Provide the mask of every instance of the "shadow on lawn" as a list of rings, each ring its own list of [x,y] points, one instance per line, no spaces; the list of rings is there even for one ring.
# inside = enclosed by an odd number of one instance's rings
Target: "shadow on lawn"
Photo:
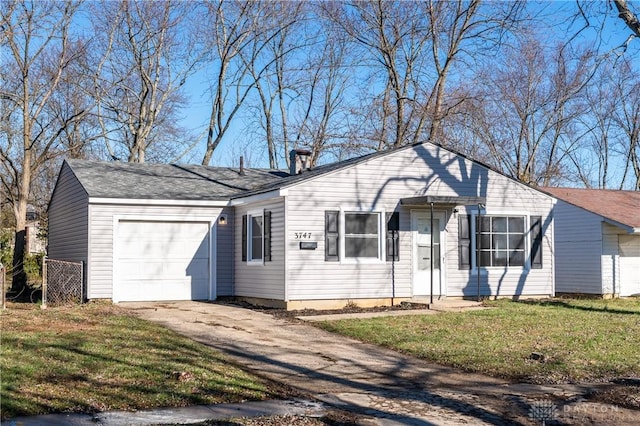
[[[639,310],[635,311],[604,305],[602,307],[592,306],[587,306],[575,304],[570,300],[552,299],[554,300],[520,300],[515,303],[540,306],[547,306],[594,312],[605,313],[611,313],[627,315],[640,315],[640,305]]]

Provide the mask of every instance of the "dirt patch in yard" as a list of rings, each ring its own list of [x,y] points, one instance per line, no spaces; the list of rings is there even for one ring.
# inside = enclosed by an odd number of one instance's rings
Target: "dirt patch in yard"
[[[399,304],[392,306],[361,307],[356,304],[347,304],[344,308],[336,309],[321,310],[313,309],[289,310],[256,306],[242,301],[228,300],[226,301],[217,301],[216,303],[226,304],[245,308],[269,314],[277,318],[295,321],[297,317],[304,316],[329,315],[336,314],[364,313],[373,312],[381,312],[402,311],[428,309],[428,305],[423,303],[408,302],[404,301]]]
[[[614,380],[615,386],[600,392],[595,392],[587,396],[590,400],[636,410],[640,410],[640,379],[635,379],[627,380],[623,379],[621,380]]]

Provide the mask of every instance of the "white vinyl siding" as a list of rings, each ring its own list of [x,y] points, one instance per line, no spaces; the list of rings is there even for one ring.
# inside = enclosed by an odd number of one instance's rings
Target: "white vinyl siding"
[[[622,281],[624,262],[621,262],[620,238],[629,237],[626,231],[618,227],[604,222],[603,218],[599,215],[560,200],[557,204],[556,211],[556,291],[562,293],[578,293],[608,295],[620,295],[625,292]]]
[[[602,294],[602,264],[601,260],[603,247],[602,230],[601,232],[602,221],[601,217],[583,209],[560,200],[556,204],[555,214],[556,270],[556,292],[567,293]]]
[[[601,223],[598,228],[594,228],[594,232],[600,231],[602,235],[602,253],[601,262],[602,268],[601,285],[600,294],[619,294],[620,290],[620,272],[619,249],[619,234],[623,234],[622,230],[606,223]]]
[[[285,219],[284,198],[279,197],[268,201],[235,206],[235,232],[234,243],[235,261],[234,276],[235,284],[234,295],[242,297],[251,297],[278,300],[285,300],[285,278],[284,239]],[[259,261],[257,265],[242,261],[242,216],[258,212],[263,212],[266,210],[271,212],[271,261]],[[251,223],[248,219],[246,227],[250,228]]]
[[[234,212],[232,208],[224,208],[221,213],[227,217],[227,223],[223,225],[219,224],[216,231],[217,241],[217,256],[216,260],[217,272],[216,278],[217,296],[232,296],[234,287],[233,282],[234,256]]]
[[[287,233],[288,261],[287,268],[288,296],[289,300],[397,297],[412,297],[412,246],[410,208],[398,205],[401,198],[427,195],[450,196],[487,196],[487,212],[498,214],[505,211],[525,212],[529,215],[543,216],[543,268],[534,270],[489,271],[490,292],[494,295],[545,295],[553,293],[553,247],[551,211],[554,202],[552,198],[436,146],[420,145],[311,179],[287,189],[288,198],[287,207],[288,229]],[[339,209],[343,206],[358,206],[360,211],[400,211],[400,258],[393,266],[395,273],[392,278],[392,262],[367,263],[363,262],[345,263],[325,262],[324,212]],[[443,209],[436,206],[436,210],[445,212],[446,256],[443,274],[446,274],[447,296],[474,295],[476,275],[469,270],[458,270],[457,219],[451,208]],[[318,246],[317,250],[300,250],[296,235],[308,233]],[[482,279],[486,287],[487,274],[483,274]],[[460,214],[465,214],[465,208],[459,206]]]
[[[619,292],[620,296],[635,296],[640,295],[640,235],[619,235],[618,238],[619,249],[620,279]]]
[[[53,259],[78,262],[82,261],[86,262],[88,254],[88,209],[87,205],[88,197],[85,191],[69,167],[65,163],[61,170],[59,178],[49,206],[48,215],[49,220],[48,241],[48,256]]]
[[[602,271],[602,294],[613,294],[621,296],[628,296],[640,293],[640,236],[636,235],[630,235],[623,229],[607,223],[601,223],[602,241],[602,255],[601,259]]]
[[[191,221],[197,222],[206,221],[215,224],[222,208],[207,207],[128,205],[104,204],[93,204],[89,206],[90,216],[89,236],[90,244],[89,250],[88,293],[89,299],[100,298],[112,298],[114,264],[114,222],[116,227],[118,220]]]

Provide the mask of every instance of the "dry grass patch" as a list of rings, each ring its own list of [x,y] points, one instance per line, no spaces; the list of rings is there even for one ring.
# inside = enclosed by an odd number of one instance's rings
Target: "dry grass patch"
[[[155,324],[136,318],[114,305],[93,303],[86,305],[42,310],[32,305],[12,305],[1,314],[2,330],[0,346],[1,396],[1,415],[3,419],[20,415],[31,415],[55,412],[92,412],[117,409],[130,410],[166,406],[180,406],[276,398],[285,390],[272,387],[263,381],[246,373],[224,359],[220,353]]]

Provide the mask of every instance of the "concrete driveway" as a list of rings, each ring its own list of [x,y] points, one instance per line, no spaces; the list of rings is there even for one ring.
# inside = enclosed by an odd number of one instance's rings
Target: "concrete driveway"
[[[288,385],[323,402],[363,414],[367,424],[401,425],[516,424],[541,424],[541,420],[558,420],[565,424],[640,424],[640,412],[588,402],[580,398],[592,388],[571,385],[543,386],[510,383],[497,379],[431,364],[396,352],[329,333],[304,323],[278,319],[264,313],[225,304],[190,302],[170,303],[126,303],[120,304],[145,319],[153,321],[220,351],[257,374]],[[546,406],[551,406],[551,417],[538,419]]]

